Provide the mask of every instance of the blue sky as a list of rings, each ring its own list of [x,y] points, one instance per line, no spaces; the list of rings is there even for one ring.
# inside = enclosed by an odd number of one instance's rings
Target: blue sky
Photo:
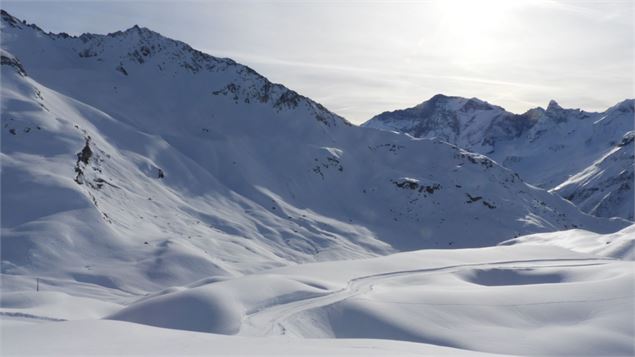
[[[561,105],[589,110],[602,110],[624,99],[633,97],[634,59],[634,6],[632,1],[471,0],[419,1],[143,1],[55,1],[3,0],[2,7],[16,16],[38,25],[48,31],[78,34],[85,32],[108,33],[138,24],[187,43],[212,55],[230,57],[253,68],[273,81],[281,83],[318,101],[354,122],[360,123],[381,112],[415,105],[437,93],[481,98],[515,112],[522,112],[532,107],[546,105],[550,99],[556,99]]]

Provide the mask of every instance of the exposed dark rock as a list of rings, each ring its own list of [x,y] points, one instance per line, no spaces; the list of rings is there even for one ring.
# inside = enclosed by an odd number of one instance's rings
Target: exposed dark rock
[[[82,166],[86,166],[89,162],[90,158],[92,157],[93,153],[90,147],[90,141],[91,139],[89,135],[85,140],[85,145],[83,149],[77,155],[77,159],[74,171],[76,172],[75,182],[79,184],[84,184],[84,172]]]
[[[81,152],[77,154],[78,160],[78,162],[82,162],[87,165],[89,161],[92,156],[93,153],[90,147],[90,138],[89,136],[86,140],[85,145]]]
[[[291,109],[297,107],[301,98],[299,94],[292,90],[288,90],[282,94],[277,100],[274,104],[274,108],[280,109],[284,107]]]
[[[116,67],[116,70],[127,76],[128,76],[128,72],[127,71],[123,66],[123,65],[120,64],[120,65]]]
[[[15,58],[12,58],[1,54],[0,59],[0,64],[3,65],[8,65],[14,68],[17,72],[19,74],[24,77],[24,76],[28,76],[24,68],[20,62]]]
[[[495,209],[496,207],[495,205],[484,200],[483,199],[482,204],[491,209]]]
[[[467,203],[471,203],[476,202],[482,199],[482,197],[480,196],[472,196],[468,193],[465,194],[468,196],[468,201],[465,202]]]
[[[441,185],[436,183],[428,185],[421,184],[418,180],[407,178],[403,178],[398,180],[392,180],[393,184],[400,188],[413,190],[421,193],[425,192],[429,194],[433,194],[437,190],[441,189]]]

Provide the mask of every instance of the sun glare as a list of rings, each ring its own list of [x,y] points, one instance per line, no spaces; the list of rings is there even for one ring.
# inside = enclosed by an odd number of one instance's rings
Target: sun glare
[[[497,35],[502,33],[510,23],[509,18],[518,7],[523,5],[523,1],[488,0],[484,1],[456,0],[436,2],[437,10],[440,16],[442,30],[448,41],[445,48],[456,57],[460,63],[488,62],[497,51]]]

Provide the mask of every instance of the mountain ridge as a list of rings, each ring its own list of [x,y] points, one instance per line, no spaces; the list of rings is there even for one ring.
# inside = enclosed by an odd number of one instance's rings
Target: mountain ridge
[[[628,224],[624,221],[593,218],[554,194],[529,186],[511,171],[484,157],[436,140],[422,140],[353,126],[318,104],[266,79],[237,64],[219,63],[208,69],[177,44],[125,42],[122,36],[100,39],[41,36],[33,27],[11,27],[4,16],[2,47],[7,59],[2,68],[2,226],[3,232],[2,273],[14,276],[42,276],[72,284],[96,284],[105,288],[128,292],[151,291],[214,276],[234,276],[275,267],[315,261],[360,258],[422,248],[456,248],[491,245],[520,235],[578,227],[600,232],[612,232]],[[10,58],[18,62],[28,76],[21,75]]]
[[[158,67],[161,72],[167,60],[177,59],[181,68],[192,73],[196,73],[200,71],[221,72],[229,68],[233,68],[237,74],[249,80],[249,87],[230,85],[217,88],[215,92],[218,95],[231,95],[235,101],[242,100],[274,101],[274,106],[281,108],[301,104],[308,105],[313,111],[316,119],[327,125],[336,125],[340,122],[344,125],[353,125],[345,119],[329,111],[322,105],[280,84],[271,82],[250,67],[240,64],[229,58],[216,57],[195,49],[183,42],[165,37],[159,33],[146,28],[135,25],[123,31],[117,31],[106,34],[100,34],[84,33],[78,36],[72,36],[65,33],[57,33],[46,32],[36,25],[28,24],[1,10],[1,17],[4,24],[21,30],[30,29],[50,38],[76,42],[66,45],[81,58],[98,61],[104,61],[110,56],[121,62],[113,68],[125,76],[135,75],[134,64],[142,65],[147,61]],[[155,58],[164,54],[164,58]],[[127,62],[128,67],[124,66],[123,62]]]
[[[474,98],[451,97],[442,95],[435,95],[429,100],[410,108],[380,114],[361,125],[371,128],[401,132],[420,138],[437,138],[474,152],[484,154],[517,172],[530,183],[546,189],[554,189],[582,171],[607,154],[633,127],[635,100],[626,99],[601,112],[589,112],[579,109],[565,109],[554,100],[550,101],[546,109],[539,107],[531,109],[522,114],[514,114],[502,108]],[[632,185],[622,179],[622,186],[627,188],[614,193],[613,198],[625,206],[633,203]],[[604,209],[600,215],[607,217],[618,216],[633,220],[632,214],[619,209]],[[632,170],[627,161],[619,160],[622,170]],[[600,202],[585,205],[588,212],[600,212],[590,209]],[[469,103],[483,103],[475,106]]]

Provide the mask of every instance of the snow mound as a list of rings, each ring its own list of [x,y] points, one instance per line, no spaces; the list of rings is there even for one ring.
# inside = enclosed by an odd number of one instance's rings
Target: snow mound
[[[144,311],[144,319],[126,320],[155,325],[153,314],[166,316],[164,327],[196,330],[202,320],[216,332],[244,336],[279,336],[311,338],[338,338],[387,339],[491,353],[522,354],[628,355],[633,353],[632,337],[635,332],[630,319],[633,312],[633,262],[615,260],[541,243],[462,250],[425,250],[363,260],[318,263],[280,268],[265,273],[225,280],[143,299],[112,316],[125,317],[131,311]],[[197,308],[201,303],[190,303],[191,295],[210,300],[204,304],[223,306],[219,296],[232,303],[231,311],[242,311],[228,320],[219,319],[213,309]],[[206,317],[171,313],[179,303],[184,310],[192,309]],[[149,305],[156,306],[153,310],[145,309]],[[232,328],[220,328],[223,323]]]
[[[127,307],[110,316],[109,319],[140,323],[160,327],[223,334],[235,334],[239,329],[242,316],[241,307],[229,296],[221,294],[216,291],[207,291],[203,289],[190,289],[190,290],[166,294]]]
[[[446,250],[422,250],[366,259],[315,263],[289,266],[233,278],[210,278],[185,286],[173,287],[132,300],[128,297],[124,307],[100,320],[57,322],[28,313],[33,302],[21,302],[20,296],[8,294],[7,305],[12,308],[0,311],[3,321],[3,336],[12,336],[2,347],[20,354],[34,350],[34,344],[18,344],[27,336],[46,343],[47,351],[102,351],[110,351],[112,343],[95,337],[86,337],[95,345],[88,347],[84,340],[49,341],[61,331],[72,331],[82,326],[89,328],[92,336],[100,336],[94,331],[106,331],[109,338],[122,332],[112,332],[114,325],[133,334],[148,334],[179,345],[188,344],[183,351],[215,344],[234,347],[242,343],[259,345],[259,354],[274,348],[268,345],[272,340],[293,350],[301,346],[315,346],[314,352],[333,345],[348,353],[348,339],[363,339],[362,346],[373,346],[387,339],[415,344],[398,345],[401,352],[418,353],[423,350],[462,353],[475,352],[511,355],[633,355],[634,272],[633,261],[610,258],[574,249],[590,250],[586,243],[589,232],[563,232],[562,240],[569,244],[567,249],[552,243],[556,239],[529,241],[528,237],[521,237],[518,244],[485,248]],[[118,346],[128,354],[139,350],[139,340],[122,339]],[[75,299],[66,303],[82,309],[99,308],[87,299]],[[631,228],[599,239],[618,241],[632,234]],[[52,316],[44,307],[40,316]],[[190,336],[196,336],[197,343],[191,345]],[[224,347],[212,351],[220,354]],[[245,346],[241,351],[252,351]]]
[[[572,230],[561,232],[546,233],[529,235],[509,240],[501,243],[501,245],[552,245],[581,252],[588,253],[625,260],[635,260],[635,225],[631,225],[616,233],[603,235],[581,230]]]
[[[106,318],[110,319],[133,322],[167,328],[232,335],[238,333],[245,316],[277,304],[283,304],[293,300],[310,298],[330,292],[321,282],[307,279],[273,275],[259,275],[219,281],[195,283],[191,288],[170,289],[145,297]]]
[[[438,259],[437,252],[427,251],[407,253],[350,264],[358,269],[362,265],[381,264],[390,259],[403,268],[355,278],[348,284],[349,293],[346,297],[319,303],[315,301],[305,303],[306,308],[291,315],[283,314],[275,323],[280,327],[277,333],[295,336],[330,338],[386,338],[494,353],[532,355],[630,355],[634,353],[632,339],[634,334],[631,316],[634,312],[633,296],[634,286],[633,262],[618,261],[585,255],[572,254],[555,247],[519,245],[517,250],[478,249],[444,252],[445,264],[427,263]],[[404,261],[417,254],[420,262],[403,271]],[[514,260],[526,248],[524,259]],[[540,250],[541,259],[531,259]]]

